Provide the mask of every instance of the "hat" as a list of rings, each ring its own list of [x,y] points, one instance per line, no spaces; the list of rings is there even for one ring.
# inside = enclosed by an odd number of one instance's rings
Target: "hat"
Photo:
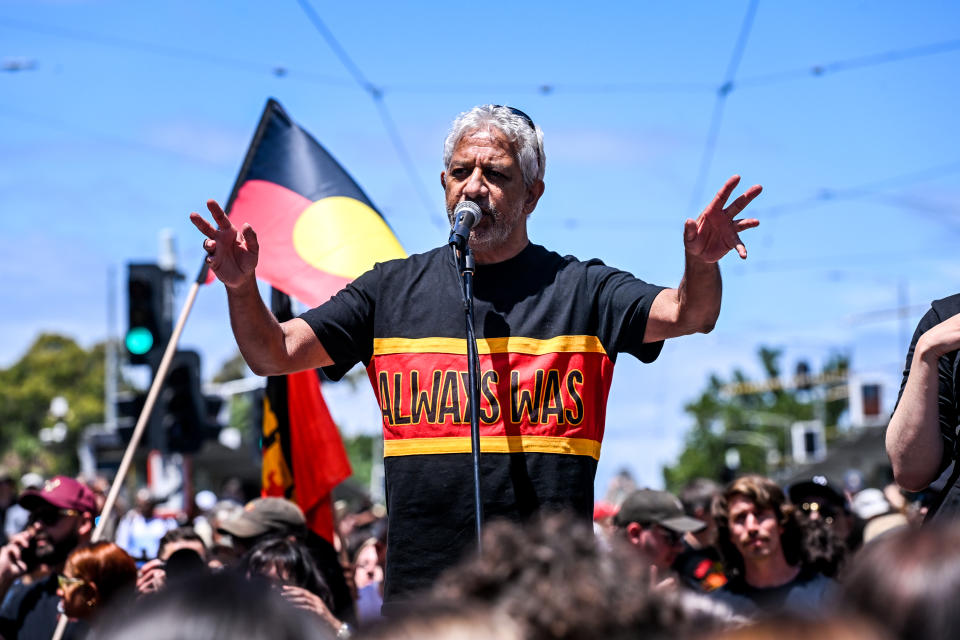
[[[93,514],[97,513],[98,509],[95,495],[91,489],[73,478],[65,476],[56,476],[43,484],[42,488],[30,489],[23,491],[19,499],[19,504],[29,511],[33,510],[48,504],[60,509],[72,509]]]
[[[622,527],[632,522],[643,524],[655,523],[679,533],[694,532],[701,530],[706,527],[706,522],[687,516],[683,511],[680,501],[669,492],[646,489],[641,489],[629,494],[614,517],[615,525]]]
[[[826,477],[821,475],[816,475],[809,480],[805,480],[797,482],[791,485],[788,490],[788,496],[790,501],[795,504],[799,504],[804,498],[813,497],[819,497],[824,499],[834,505],[844,508],[846,508],[846,501],[843,495],[836,489],[830,485]]]
[[[272,497],[256,498],[247,503],[237,515],[219,523],[218,530],[239,538],[251,538],[260,536],[267,533],[286,533],[301,529],[306,526],[306,521],[303,513],[299,507],[292,502],[282,498]]]
[[[867,488],[862,490],[853,498],[852,505],[852,509],[857,516],[864,520],[869,520],[873,518],[887,513],[891,511],[891,507],[882,490],[874,488]]]

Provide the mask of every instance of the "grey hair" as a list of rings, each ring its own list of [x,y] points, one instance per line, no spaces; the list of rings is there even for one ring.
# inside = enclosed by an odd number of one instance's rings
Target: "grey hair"
[[[470,132],[495,127],[503,133],[517,150],[516,158],[521,168],[525,186],[530,186],[537,180],[542,180],[545,172],[545,155],[543,145],[543,133],[539,126],[533,125],[520,115],[513,112],[509,107],[488,104],[475,107],[469,111],[459,114],[452,124],[444,143],[443,159],[444,167],[448,169],[456,146],[464,135]]]

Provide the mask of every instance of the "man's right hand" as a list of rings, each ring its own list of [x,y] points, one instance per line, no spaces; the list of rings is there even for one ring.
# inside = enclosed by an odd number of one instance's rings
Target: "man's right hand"
[[[249,223],[245,223],[241,229],[236,228],[215,200],[209,200],[206,205],[217,225],[216,228],[196,212],[190,214],[191,221],[206,237],[203,243],[204,248],[208,255],[206,261],[215,274],[227,287],[236,288],[253,281],[258,260],[259,248],[256,235]]]

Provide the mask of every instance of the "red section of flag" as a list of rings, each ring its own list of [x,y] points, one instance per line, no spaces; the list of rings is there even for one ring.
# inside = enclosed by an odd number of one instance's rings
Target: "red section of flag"
[[[351,475],[352,470],[338,430],[323,399],[316,373],[312,369],[287,376],[287,394],[289,418],[290,449],[296,501],[305,514],[309,528],[332,543],[334,530],[331,493],[338,484]]]
[[[244,223],[249,223],[255,229],[260,247],[257,276],[284,292],[311,307],[316,306],[324,302],[349,283],[350,279],[323,271],[303,260],[296,251],[293,244],[293,230],[300,217],[313,201],[280,185],[262,180],[249,180],[241,186],[229,213],[232,222],[239,230]],[[212,273],[208,277],[208,283],[214,277]]]

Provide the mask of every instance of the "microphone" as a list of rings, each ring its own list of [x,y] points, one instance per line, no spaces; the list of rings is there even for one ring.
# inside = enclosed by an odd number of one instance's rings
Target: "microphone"
[[[455,222],[447,244],[454,245],[462,251],[466,246],[471,229],[475,227],[480,221],[483,216],[481,209],[477,204],[471,201],[462,201],[455,206],[454,213],[454,218]]]

